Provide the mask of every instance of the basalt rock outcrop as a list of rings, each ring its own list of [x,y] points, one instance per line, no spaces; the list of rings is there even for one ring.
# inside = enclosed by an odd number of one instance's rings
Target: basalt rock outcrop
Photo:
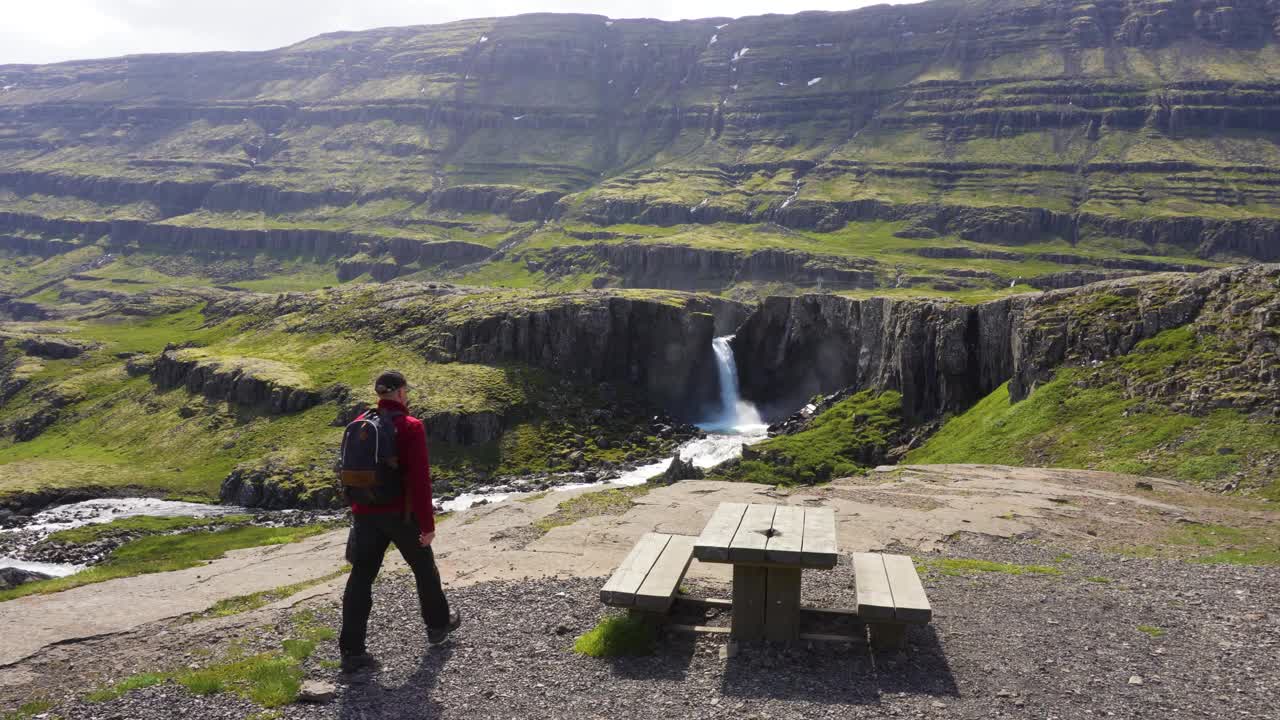
[[[442,356],[464,362],[487,363],[517,362],[551,370],[583,382],[623,382],[639,389],[657,405],[685,415],[696,415],[717,396],[718,388],[711,342],[716,330],[715,317],[709,312],[692,312],[676,305],[619,297],[605,297],[558,303],[544,309],[504,313],[468,319],[441,329],[433,345]]]
[[[299,319],[298,331],[359,333],[415,349],[432,362],[457,362],[499,365],[514,363],[545,370],[570,380],[586,383],[616,383],[626,385],[651,403],[685,418],[697,418],[707,404],[717,401],[719,390],[711,339],[730,332],[751,312],[748,305],[715,297],[674,292],[612,290],[565,293],[490,291],[443,284],[399,281],[380,286],[343,287],[315,293],[290,293],[268,296],[245,293],[229,295],[206,305],[205,314],[211,317],[291,315]]]
[[[862,389],[901,391],[904,415],[918,423],[965,409],[1008,380],[1011,399],[1019,401],[1063,366],[1085,365],[1128,353],[1139,343],[1167,330],[1190,326],[1193,332],[1212,337],[1229,327],[1237,360],[1196,376],[1190,368],[1145,386],[1139,392],[1147,396],[1200,398],[1200,402],[1184,403],[1199,411],[1218,406],[1274,412],[1280,404],[1280,265],[1263,265],[1187,275],[1165,275],[1117,279],[1080,287],[977,304],[879,298],[859,300],[830,295],[768,298],[739,330],[733,342],[743,395],[776,412],[789,412],[815,395]]]
[[[741,282],[777,282],[848,289],[876,287],[875,261],[829,256],[823,256],[791,250],[767,249],[752,251],[715,250],[682,245],[622,243],[593,245],[586,248],[571,247],[557,248],[525,262],[529,269],[555,275],[566,275],[587,270],[595,270],[618,278],[622,286],[691,290],[720,289]]]
[[[257,359],[231,358],[223,359],[203,357],[197,352],[168,347],[156,359],[150,370],[150,379],[161,390],[184,388],[190,393],[199,394],[213,401],[223,401],[238,407],[274,414],[299,412],[321,403],[325,397],[321,391],[293,384],[277,376],[279,369],[276,363]]]
[[[219,493],[220,501],[225,504],[238,506],[273,510],[294,508],[323,509],[338,507],[342,500],[336,480],[329,483],[308,483],[303,480],[303,474],[324,474],[325,470],[315,468],[301,469],[274,458],[269,457],[261,461],[244,464],[235,468],[221,483]]]
[[[32,337],[23,339],[18,342],[18,347],[28,354],[51,359],[68,359],[78,357],[88,349],[84,344],[54,337]]]

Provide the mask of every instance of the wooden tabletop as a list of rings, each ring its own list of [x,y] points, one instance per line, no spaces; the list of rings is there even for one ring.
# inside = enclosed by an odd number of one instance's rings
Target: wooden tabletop
[[[827,569],[834,567],[838,558],[834,510],[826,508],[737,503],[720,503],[694,544],[694,557],[703,562],[764,565]]]

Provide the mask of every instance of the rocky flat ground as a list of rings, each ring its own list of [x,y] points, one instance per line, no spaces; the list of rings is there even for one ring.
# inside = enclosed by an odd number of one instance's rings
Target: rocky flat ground
[[[925,585],[936,609],[934,624],[911,631],[906,652],[876,655],[864,643],[743,646],[729,658],[723,636],[666,635],[652,657],[592,659],[572,652],[573,640],[610,612],[596,597],[603,578],[486,582],[453,591],[453,600],[466,614],[466,625],[444,646],[427,650],[416,614],[412,583],[403,575],[393,575],[379,586],[370,647],[385,662],[381,672],[347,679],[323,665],[337,657],[336,643],[327,641],[308,663],[308,675],[336,684],[336,696],[328,703],[291,705],[280,712],[282,718],[463,718],[562,717],[707,718],[904,717],[1149,718],[1274,717],[1273,700],[1280,671],[1280,624],[1272,600],[1280,590],[1280,571],[1078,553],[1065,560],[1057,549],[1031,542],[966,538],[947,545],[945,554],[1059,568],[1059,575],[972,572],[957,576],[928,571]],[[65,717],[158,719],[185,716],[242,719],[258,709],[230,693],[201,698],[164,683],[100,705],[73,701],[57,708]],[[844,564],[833,571],[805,575],[805,602],[819,605],[848,604],[852,595],[852,569]],[[339,610],[335,598],[313,603],[323,621],[336,624]],[[253,641],[268,646],[280,628],[274,626]],[[697,589],[728,591],[712,584]]]
[[[231,691],[198,697],[170,680],[95,703],[84,696],[142,672],[182,673],[281,648],[284,641],[338,626],[341,578],[258,610],[222,618],[196,619],[188,603],[167,613],[158,575],[101,583],[78,605],[84,618],[101,618],[83,633],[65,632],[40,642],[42,601],[58,608],[67,603],[58,594],[0,606],[8,638],[22,638],[32,649],[0,668],[0,710],[44,697],[49,718],[210,718],[641,717],[1175,717],[1267,717],[1280,668],[1280,629],[1273,599],[1280,590],[1280,568],[1236,563],[1268,561],[1277,514],[1264,503],[1249,503],[1161,481],[1114,474],[982,466],[908,466],[793,493],[745,483],[691,481],[637,495],[623,513],[590,516],[538,533],[534,524],[552,515],[570,494],[558,493],[472,509],[441,524],[439,558],[449,591],[467,620],[448,646],[427,651],[408,578],[391,562],[377,592],[371,646],[386,664],[382,672],[343,683],[336,670],[336,643],[322,631],[302,665],[308,679],[335,684],[334,697],[320,705],[292,704],[268,711]],[[652,657],[604,660],[574,654],[573,641],[611,612],[598,602],[598,588],[639,534],[650,530],[695,534],[718,502],[745,500],[836,508],[842,549],[908,552],[920,564],[935,612],[933,625],[913,631],[905,654],[874,655],[864,643],[745,647],[729,658],[723,636],[665,636]],[[206,566],[208,602],[262,586],[250,552],[230,564]],[[852,571],[845,566],[805,575],[805,602],[819,607],[852,605]],[[684,584],[694,593],[723,597],[730,591],[725,568],[693,564]],[[331,534],[312,554],[337,556],[339,544]],[[701,623],[724,625],[726,616],[700,618]]]

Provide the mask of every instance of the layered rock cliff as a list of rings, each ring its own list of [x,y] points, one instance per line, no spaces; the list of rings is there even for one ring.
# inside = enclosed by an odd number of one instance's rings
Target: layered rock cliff
[[[0,68],[0,234],[38,254],[106,238],[120,247],[259,249],[355,258],[342,273],[388,279],[429,264],[498,261],[493,238],[518,245],[544,221],[569,225],[773,224],[822,232],[863,221],[909,222],[928,232],[984,243],[1022,244],[1051,241],[1096,248],[1080,257],[1171,255],[1274,261],[1280,258],[1276,133],[1280,131],[1279,5],[1269,0],[934,1],[841,12],[665,22],[582,15],[535,15],[326,35],[274,51],[154,56]],[[652,255],[613,247],[601,252],[625,282],[676,286]],[[799,262],[787,280],[809,285],[834,279]],[[750,277],[751,258],[724,261]],[[765,248],[796,249],[785,237],[773,237]],[[838,274],[837,282],[865,286],[865,278]]]
[[[1217,406],[1270,413],[1280,409],[1280,265],[1261,265],[1193,275],[1169,274],[1107,281],[1069,290],[1021,296],[976,305],[881,298],[859,300],[830,295],[768,298],[739,330],[733,342],[744,396],[779,414],[792,411],[813,396],[844,390],[893,390],[901,393],[903,414],[919,423],[965,409],[1008,380],[1011,400],[1018,401],[1064,366],[1085,365],[1128,353],[1141,341],[1175,328],[1190,327],[1194,333],[1212,338],[1231,328],[1220,341],[1232,347],[1221,355],[1235,360],[1195,375],[1190,367],[1156,380],[1148,379],[1136,393],[1200,411]]]
[[[559,294],[484,291],[418,283],[396,283],[383,287],[350,287],[315,293],[299,293],[271,296],[240,294],[211,303],[205,312],[218,318],[240,315],[298,318],[297,331],[331,331],[352,332],[413,348],[432,361],[500,365],[515,364],[547,370],[566,378],[587,383],[622,383],[645,396],[653,405],[693,420],[718,394],[712,337],[729,332],[749,313],[747,305],[711,297],[671,293],[614,291]]]

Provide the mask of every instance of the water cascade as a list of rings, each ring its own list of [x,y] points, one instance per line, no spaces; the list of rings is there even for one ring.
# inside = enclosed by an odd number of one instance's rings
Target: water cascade
[[[725,336],[713,338],[713,348],[716,358],[720,390],[721,407],[719,416],[713,421],[701,426],[710,432],[722,432],[741,431],[757,428],[763,424],[755,405],[741,399],[735,358],[730,343],[734,336]]]

